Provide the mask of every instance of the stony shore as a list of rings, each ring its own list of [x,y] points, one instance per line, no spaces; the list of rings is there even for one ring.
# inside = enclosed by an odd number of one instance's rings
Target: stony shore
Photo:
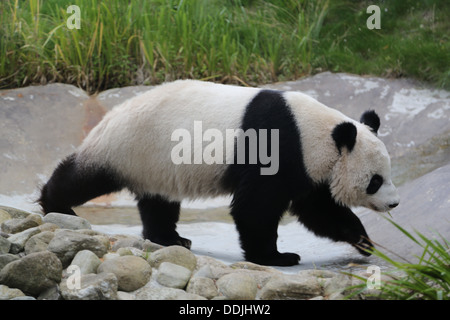
[[[202,300],[210,299],[241,300],[325,299],[334,300],[344,299],[350,292],[347,288],[358,283],[356,279],[343,274],[326,270],[303,270],[295,274],[286,274],[276,269],[247,262],[240,262],[229,265],[207,256],[196,256],[191,251],[179,246],[163,247],[137,236],[104,234],[93,230],[90,223],[84,218],[54,213],[43,216],[8,207],[0,207],[0,300],[20,299],[57,300]],[[362,299],[373,298],[374,290],[367,290],[363,293],[355,295],[352,299]],[[367,277],[371,275],[359,274]]]

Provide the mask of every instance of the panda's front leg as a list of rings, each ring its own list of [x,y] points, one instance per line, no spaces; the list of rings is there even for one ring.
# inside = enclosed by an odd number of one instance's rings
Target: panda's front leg
[[[374,248],[359,218],[354,214],[350,208],[338,204],[332,197],[328,185],[323,185],[318,187],[306,196],[301,197],[292,201],[290,210],[292,214],[296,215],[301,223],[318,236],[330,238],[335,241],[343,241],[347,242],[356,248],[362,255],[371,256],[370,250]]]
[[[235,191],[233,201],[231,205],[231,214],[233,217],[240,237],[240,241],[246,260],[252,262],[263,265],[280,266],[290,266],[298,264],[300,260],[300,255],[293,253],[280,253],[277,249],[277,232],[279,220],[289,205],[289,199],[280,190],[276,191],[270,187],[264,190],[263,186],[248,186],[239,188]]]

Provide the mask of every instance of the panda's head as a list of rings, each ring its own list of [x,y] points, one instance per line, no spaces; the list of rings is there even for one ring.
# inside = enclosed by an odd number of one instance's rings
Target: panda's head
[[[399,195],[397,190],[391,180],[391,170],[390,159],[385,146],[377,136],[377,132],[380,125],[380,120],[377,114],[373,111],[366,111],[361,118],[361,123],[355,122],[343,122],[336,125],[332,132],[332,135],[338,155],[338,159],[332,171],[332,175],[330,183],[330,189],[333,196],[336,201],[348,207],[355,206],[363,206],[377,211],[384,212],[396,207],[399,203]]]

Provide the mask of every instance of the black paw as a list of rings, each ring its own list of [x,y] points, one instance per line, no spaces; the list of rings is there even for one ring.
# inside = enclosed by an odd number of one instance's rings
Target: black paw
[[[293,253],[280,253],[278,252],[269,256],[261,257],[247,257],[247,260],[261,265],[276,266],[291,266],[299,264],[300,258],[301,257],[297,254]]]
[[[374,246],[373,245],[368,238],[364,237],[361,237],[359,242],[355,243],[352,243],[352,247],[353,246],[357,249],[359,253],[365,256],[369,256],[372,255],[372,251],[374,250]]]
[[[151,242],[159,244],[164,246],[168,246],[177,245],[182,246],[188,249],[190,249],[192,244],[191,240],[184,238],[179,236],[170,238],[150,236],[148,238]]]
[[[192,241],[188,239],[180,237],[176,240],[176,244],[184,247],[188,249],[190,249],[192,244]]]

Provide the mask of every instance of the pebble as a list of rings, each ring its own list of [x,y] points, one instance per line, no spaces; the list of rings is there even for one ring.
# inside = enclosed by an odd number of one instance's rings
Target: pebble
[[[169,299],[190,300],[221,299],[241,300],[302,299],[326,300],[343,299],[349,292],[345,290],[353,283],[348,277],[331,271],[315,270],[305,270],[295,274],[285,274],[277,269],[248,262],[239,262],[229,265],[208,256],[196,256],[189,250],[180,246],[164,247],[135,236],[102,234],[93,230],[87,220],[78,217],[55,213],[49,214],[42,218],[38,215],[8,207],[0,207],[0,221],[2,228],[0,236],[0,299],[79,300],[165,300]]]

